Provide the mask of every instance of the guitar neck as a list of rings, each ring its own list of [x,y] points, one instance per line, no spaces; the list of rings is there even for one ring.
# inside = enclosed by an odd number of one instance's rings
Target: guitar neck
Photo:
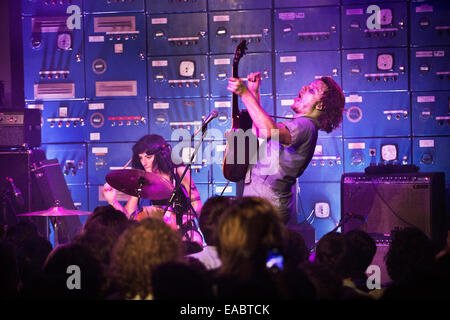
[[[232,93],[232,128],[238,129],[239,127],[239,97],[236,93]],[[239,78],[238,73],[238,64],[234,63],[233,65],[233,69],[232,73],[233,77],[238,79]]]

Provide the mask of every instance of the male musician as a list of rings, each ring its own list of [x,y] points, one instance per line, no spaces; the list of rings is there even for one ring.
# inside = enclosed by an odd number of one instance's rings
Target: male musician
[[[343,92],[337,83],[330,77],[322,77],[303,87],[295,99],[291,108],[296,114],[292,120],[275,123],[261,106],[259,90],[261,79],[260,73],[250,73],[247,78],[247,86],[241,79],[230,78],[228,84],[228,90],[239,95],[244,103],[249,114],[253,121],[252,131],[259,138],[268,138],[268,149],[273,143],[278,145],[270,150],[278,150],[277,154],[266,154],[272,159],[260,159],[250,168],[245,179],[244,196],[258,196],[266,198],[279,209],[285,223],[288,223],[294,208],[293,188],[298,177],[303,173],[313,156],[317,140],[318,130],[322,130],[328,133],[337,128],[342,120],[345,102]],[[267,163],[275,163],[276,171],[268,173],[265,167]]]

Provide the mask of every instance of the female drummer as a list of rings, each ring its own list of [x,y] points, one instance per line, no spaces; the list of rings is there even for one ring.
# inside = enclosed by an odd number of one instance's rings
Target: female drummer
[[[163,137],[155,134],[146,135],[139,139],[132,149],[133,154],[132,159],[132,167],[159,175],[160,177],[169,181],[175,186],[177,181],[180,179],[185,169],[183,165],[175,165],[172,160],[170,146]],[[184,214],[189,211],[189,200],[196,213],[200,212],[202,205],[199,192],[191,178],[188,170],[181,183],[182,187],[176,198],[178,202],[174,204],[178,209],[182,208]],[[106,183],[103,188],[104,195],[109,204],[115,208],[125,213],[129,218],[133,216],[138,209],[138,198],[131,195],[124,208],[117,200],[116,190]],[[168,199],[164,200],[152,200],[150,206],[144,206],[142,211],[137,213],[136,218],[138,220],[149,217],[163,218],[162,215],[168,204]],[[174,205],[165,212],[164,221],[176,229],[176,221]]]

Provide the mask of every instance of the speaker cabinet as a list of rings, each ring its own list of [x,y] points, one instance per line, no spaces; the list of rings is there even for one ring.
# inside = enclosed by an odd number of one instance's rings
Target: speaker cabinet
[[[37,211],[46,210],[55,205],[57,200],[61,206],[67,209],[76,209],[69,190],[63,175],[61,167],[57,159],[47,160],[44,150],[39,149],[32,150],[22,150],[6,151],[0,152],[0,223],[8,227],[16,224],[21,221],[26,221],[34,224],[37,228],[39,233],[44,237],[48,236],[48,222],[45,217],[17,216],[17,214]],[[67,216],[58,218],[60,228],[58,233],[59,243],[63,243],[72,239],[81,230],[81,223],[78,216]]]
[[[49,207],[59,206],[71,210],[76,210],[71,194],[63,175],[61,166],[57,159],[51,159],[49,160],[44,160],[33,163],[31,170],[32,174],[32,178],[34,183],[40,191],[40,196],[46,211]],[[59,228],[58,237],[58,241],[60,244],[72,240],[81,230],[82,225],[78,216],[65,216],[54,219],[54,223],[58,223]]]
[[[41,111],[37,109],[0,109],[0,147],[41,147]]]
[[[45,160],[45,151],[38,149],[33,150],[0,151],[0,204],[1,208],[0,223],[6,226],[11,226],[22,220],[31,222],[36,225],[42,236],[46,236],[47,230],[45,222],[41,219],[33,217],[16,217],[17,214],[30,212],[43,209],[41,198],[36,186],[32,182],[31,167],[34,162]],[[13,184],[16,191],[13,190]]]
[[[390,235],[392,229],[410,227],[416,227],[422,230],[433,241],[437,248],[441,248],[445,242],[446,232],[445,222],[446,218],[445,201],[445,177],[443,172],[429,173],[420,173],[375,174],[357,173],[347,173],[342,175],[341,182],[341,222],[345,222],[342,228],[343,233],[353,229],[362,229],[377,239],[381,234],[385,237]]]

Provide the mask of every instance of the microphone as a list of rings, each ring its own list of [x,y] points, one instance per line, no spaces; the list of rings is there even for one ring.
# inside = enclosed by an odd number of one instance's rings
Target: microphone
[[[6,180],[9,182],[13,192],[13,194],[17,204],[22,207],[24,206],[24,200],[21,192],[19,188],[15,185],[14,180],[10,177],[6,177]]]
[[[195,136],[207,126],[214,118],[218,117],[219,114],[217,110],[212,110],[210,114],[202,124],[201,127],[194,132],[193,136]]]
[[[365,222],[366,221],[366,217],[362,215],[358,214],[351,213],[347,213],[346,215],[351,218],[357,219]]]

